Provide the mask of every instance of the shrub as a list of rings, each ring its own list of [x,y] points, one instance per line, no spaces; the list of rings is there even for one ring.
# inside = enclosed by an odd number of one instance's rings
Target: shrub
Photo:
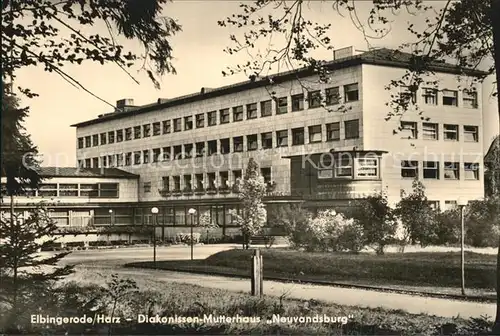
[[[191,233],[177,233],[176,238],[176,242],[187,244],[191,244]],[[200,242],[201,233],[194,232],[192,236],[193,238],[193,243],[196,244]]]
[[[361,251],[365,246],[365,240],[363,228],[358,221],[353,220],[346,224],[340,231],[339,236],[337,242],[338,250],[352,252],[357,253]]]

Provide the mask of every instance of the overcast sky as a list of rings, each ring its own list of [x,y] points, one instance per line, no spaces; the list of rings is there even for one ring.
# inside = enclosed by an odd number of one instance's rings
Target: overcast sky
[[[79,66],[69,66],[64,69],[96,95],[113,104],[118,100],[124,98],[133,98],[136,105],[148,104],[154,102],[159,98],[170,98],[199,91],[201,87],[218,87],[247,79],[242,76],[223,77],[221,73],[226,67],[248,60],[248,55],[230,56],[222,51],[229,43],[229,34],[236,33],[229,28],[220,28],[216,22],[238,11],[239,1],[189,1],[183,0],[168,4],[164,14],[177,19],[184,30],[172,39],[177,75],[164,75],[161,90],[156,90],[147,77],[134,70],[132,72],[140,82],[139,86],[114,64],[100,65],[89,63]],[[18,85],[28,87],[41,96],[30,100],[24,99],[22,103],[30,105],[31,113],[26,125],[28,131],[44,157],[44,165],[74,166],[76,148],[75,129],[69,126],[74,123],[94,118],[103,113],[111,112],[111,107],[81,90],[74,88],[56,75],[37,68],[22,69],[18,74]],[[333,29],[331,35],[334,47],[339,48],[350,46],[363,50],[368,49],[361,33],[354,28],[350,19],[341,17],[325,4],[318,1],[311,3],[310,15],[320,21],[331,20]],[[374,46],[396,48],[410,36],[406,33],[406,23],[410,16],[401,14],[396,18],[391,34],[383,39],[370,41]],[[484,126],[485,146],[489,146],[490,140],[498,131],[498,119],[496,111],[496,99],[487,97],[487,121]],[[94,27],[98,31],[107,34],[105,27]],[[126,41],[127,46],[138,48],[138,44]],[[490,93],[492,87],[490,83],[486,88]]]

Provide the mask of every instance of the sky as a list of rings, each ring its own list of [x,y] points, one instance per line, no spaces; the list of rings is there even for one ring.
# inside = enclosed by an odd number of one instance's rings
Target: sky
[[[240,1],[184,0],[170,3],[164,9],[163,14],[176,19],[182,26],[182,32],[172,38],[173,53],[175,58],[173,63],[177,71],[177,75],[167,74],[161,79],[161,89],[157,90],[144,73],[138,73],[136,68],[130,72],[141,84],[136,83],[115,64],[102,65],[93,63],[85,63],[79,66],[68,66],[63,68],[89,90],[111,104],[115,104],[118,99],[133,98],[136,106],[156,102],[158,98],[170,98],[200,91],[200,87],[217,87],[231,84],[247,79],[242,75],[224,77],[221,72],[227,68],[249,60],[249,54],[229,55],[222,50],[230,44],[229,35],[235,33],[238,37],[241,32],[232,28],[222,28],[216,22],[239,11]],[[30,88],[41,97],[22,100],[22,106],[30,106],[30,115],[26,122],[26,128],[43,157],[43,166],[76,166],[76,130],[69,125],[79,122],[95,118],[100,114],[112,112],[112,108],[107,104],[72,86],[53,73],[44,72],[42,68],[31,67],[20,70],[17,75],[17,85]],[[361,32],[354,27],[351,18],[338,16],[325,2],[311,1],[308,6],[308,16],[320,22],[332,22],[330,37],[335,48],[353,46],[357,49],[366,50],[368,46]],[[408,41],[409,36],[406,30],[407,20],[421,24],[424,19],[400,13],[393,21],[391,33],[382,39],[370,40],[371,46],[396,48],[402,43]],[[486,148],[498,130],[497,100],[489,95],[492,90],[491,80],[485,83],[486,112],[483,134]],[[131,41],[123,41],[124,45],[140,52],[138,43]],[[95,26],[90,32],[108,34],[105,26]],[[318,56],[329,57],[330,52],[320,51]],[[436,5],[440,1],[433,1]]]

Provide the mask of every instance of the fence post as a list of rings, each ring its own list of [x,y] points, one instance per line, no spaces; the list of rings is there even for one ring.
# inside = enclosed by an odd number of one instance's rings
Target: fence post
[[[263,261],[262,256],[259,249],[255,249],[254,254],[252,258],[252,266],[251,289],[251,296],[263,296]]]

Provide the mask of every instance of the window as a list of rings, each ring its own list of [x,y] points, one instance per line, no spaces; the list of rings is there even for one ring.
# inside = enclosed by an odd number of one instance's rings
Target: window
[[[86,136],[85,139],[85,146],[86,148],[91,147],[91,136]]]
[[[97,157],[93,158],[92,159],[92,168],[99,168],[99,158]]]
[[[237,107],[233,107],[233,121],[235,122],[244,120],[243,119],[243,106],[235,106]]]
[[[179,192],[181,191],[181,187],[180,176],[173,176],[174,192]]]
[[[216,189],[216,174],[214,173],[209,173],[207,174],[208,182],[208,186],[207,186],[209,190],[213,190]]]
[[[221,171],[223,172],[219,172],[219,179],[220,187],[221,189],[225,189],[229,188],[229,176],[227,171]]]
[[[294,95],[291,97],[292,105],[292,112],[294,112],[304,110],[304,94],[296,94],[298,95]]]
[[[257,134],[253,134],[251,135],[247,135],[247,150],[250,151],[256,150],[258,149]]]
[[[148,193],[151,192],[151,182],[144,182],[143,185],[143,189],[144,193]]]
[[[156,122],[154,123],[153,124],[153,136],[157,136],[161,134],[161,126],[160,122]]]
[[[458,92],[454,90],[443,90],[443,94],[442,101],[443,105],[448,106],[458,106]]]
[[[349,156],[341,156],[336,160],[335,165],[335,176],[338,177],[352,177],[352,158]]]
[[[204,181],[203,174],[196,174],[195,176],[196,186],[196,190],[200,191],[204,189]]]
[[[163,176],[162,179],[162,187],[163,191],[169,191],[170,189],[170,181],[169,176]]]
[[[143,162],[144,164],[148,164],[150,162],[150,158],[149,157],[150,153],[149,150],[143,150]]]
[[[401,138],[404,139],[417,139],[417,123],[415,122],[411,122],[401,121],[400,126]]]
[[[309,108],[316,108],[321,106],[321,99],[322,101],[321,95],[321,91],[319,90],[315,90],[317,91],[312,91],[308,93],[308,102]]]
[[[207,155],[209,155],[209,156],[217,153],[217,142],[216,140],[212,140],[207,142]]]
[[[170,146],[168,147],[163,147],[163,151],[162,149],[163,155],[163,161],[169,161],[171,157],[171,148]]]
[[[194,156],[193,149],[193,144],[184,144],[184,158],[192,158]]]
[[[141,127],[139,126],[135,126],[134,129],[134,139],[140,139],[141,137]]]
[[[479,164],[477,163],[466,163],[468,162],[464,163],[464,179],[467,180],[479,180]]]
[[[261,174],[264,179],[265,184],[266,183],[270,183],[271,181],[271,168],[269,167],[265,167],[267,168],[261,168]]]
[[[124,138],[123,134],[123,130],[121,129],[116,131],[116,142],[122,142]]]
[[[220,139],[220,150],[221,154],[228,154],[230,151],[230,138],[223,138],[225,139]]]
[[[465,125],[464,128],[464,141],[469,142],[478,142],[478,126],[473,126]]]
[[[150,137],[151,135],[151,126],[150,124],[146,124],[144,125],[143,126],[143,137]]]
[[[174,160],[178,160],[183,158],[182,155],[182,146],[180,145],[176,145],[178,146],[173,146],[173,158]]]
[[[400,97],[403,102],[408,103],[415,104],[417,100],[417,93],[414,88],[413,90],[408,86],[401,86],[400,89]]]
[[[292,129],[292,145],[303,145],[305,142],[304,135],[304,128],[302,127],[300,128],[298,128]]]
[[[336,122],[332,123],[326,124],[326,140],[329,141],[333,141],[340,140],[340,122]]]
[[[187,116],[185,117],[184,118],[184,130],[192,130],[193,128],[193,120],[192,116]]]
[[[478,108],[478,103],[477,92],[473,90],[463,90],[463,107],[468,108]]]
[[[401,164],[401,177],[406,178],[414,178],[418,177],[418,161],[402,161]]]
[[[257,118],[257,103],[246,104],[247,112],[247,119],[253,119]]]
[[[113,155],[108,155],[108,163],[109,167],[116,167],[115,162],[115,156]]]
[[[155,163],[160,161],[161,151],[161,149],[159,148],[154,148],[153,151],[153,160],[151,160]]]
[[[459,139],[458,129],[458,125],[453,125],[445,124],[443,125],[444,131],[444,140],[451,141],[458,141]]]
[[[79,149],[84,148],[84,140],[81,136],[79,139],[78,137],[78,147]]]
[[[176,118],[173,120],[174,128],[174,132],[178,132],[182,131],[182,119],[180,118]]]
[[[264,149],[268,149],[273,148],[273,145],[272,132],[261,133],[261,138],[262,148]]]
[[[277,99],[277,107],[276,114],[284,114],[288,112],[288,98],[286,97],[282,97]]]
[[[423,178],[426,179],[438,179],[440,178],[439,167],[439,162],[429,161],[424,161],[423,164]]]
[[[424,103],[428,105],[437,105],[437,96],[438,90],[434,88],[423,88],[423,93]]]
[[[219,111],[220,115],[220,124],[225,124],[230,122],[230,113],[228,108],[224,109],[222,109]]]
[[[352,84],[346,85],[344,87],[344,100],[345,102],[358,101],[359,99],[359,93],[358,84],[356,83]]]
[[[287,147],[288,145],[288,130],[279,130],[281,131],[276,131],[277,145],[277,147]]]
[[[91,159],[89,158],[87,159],[85,159],[85,167],[87,168],[91,168]]]
[[[171,133],[171,122],[170,120],[166,120],[162,122],[163,134],[166,134]]]
[[[439,132],[437,123],[423,123],[422,134],[423,139],[428,140],[438,140],[438,132]]]
[[[130,127],[125,129],[125,140],[128,141],[132,140],[132,127],[131,129]]]
[[[142,164],[141,163],[141,152],[139,151],[135,151],[134,154],[134,165]]]
[[[444,165],[444,178],[447,179],[451,179],[455,180],[459,179],[459,164],[456,162],[445,162]]]
[[[102,164],[101,166],[105,168],[108,167],[107,156],[103,156],[102,158],[101,156],[101,164]]]
[[[196,157],[203,157],[203,156],[205,149],[205,142],[197,142],[195,145],[196,153]]]
[[[123,153],[118,153],[120,154],[116,154],[116,161],[117,167],[122,167],[123,165]]]
[[[321,125],[315,125],[313,126],[309,126],[309,143],[321,142],[322,140],[322,129]]]
[[[439,210],[439,201],[436,201],[428,200],[427,203],[432,210],[437,210],[435,211]]]
[[[243,150],[243,136],[239,136],[237,137],[233,137],[233,152],[242,152]]]
[[[234,170],[232,171],[233,183],[237,183],[238,180],[241,180],[242,176],[242,171],[240,170]]]
[[[57,184],[42,184],[41,183],[40,188],[38,191],[38,196],[47,197],[56,197],[58,192],[57,189]]]
[[[100,136],[100,143],[101,145],[105,145],[107,141],[107,137],[105,136],[108,135],[104,132],[105,133],[101,133]]]
[[[132,153],[130,152],[126,153],[125,154],[125,166],[130,166],[132,163]]]
[[[216,111],[211,111],[213,112],[208,112],[207,115],[208,122],[208,126],[213,126],[217,125],[217,120]]]
[[[199,113],[201,114],[197,114],[195,117],[196,128],[203,128],[205,125],[205,118],[203,113]]]
[[[267,100],[269,101],[264,101],[260,103],[261,111],[261,117],[265,117],[273,115],[272,114],[272,100]]]
[[[183,176],[184,187],[184,191],[192,191],[192,175],[188,174]]]
[[[78,197],[78,184],[59,184],[59,197]]]
[[[337,104],[340,102],[340,98],[339,87],[335,87],[331,88],[327,88],[325,91],[325,96],[326,100],[325,102],[327,106],[329,106]]]
[[[444,209],[445,211],[452,210],[457,206],[457,201],[453,200],[446,200],[445,203],[445,209]]]
[[[354,139],[359,138],[359,121],[360,120],[356,119],[355,120],[351,120],[347,121],[344,122],[345,132],[345,139]]]
[[[98,146],[99,144],[99,137],[96,133],[95,135],[92,135],[92,146]]]
[[[377,177],[378,175],[378,159],[376,158],[357,158],[357,164],[356,173],[358,177]]]

